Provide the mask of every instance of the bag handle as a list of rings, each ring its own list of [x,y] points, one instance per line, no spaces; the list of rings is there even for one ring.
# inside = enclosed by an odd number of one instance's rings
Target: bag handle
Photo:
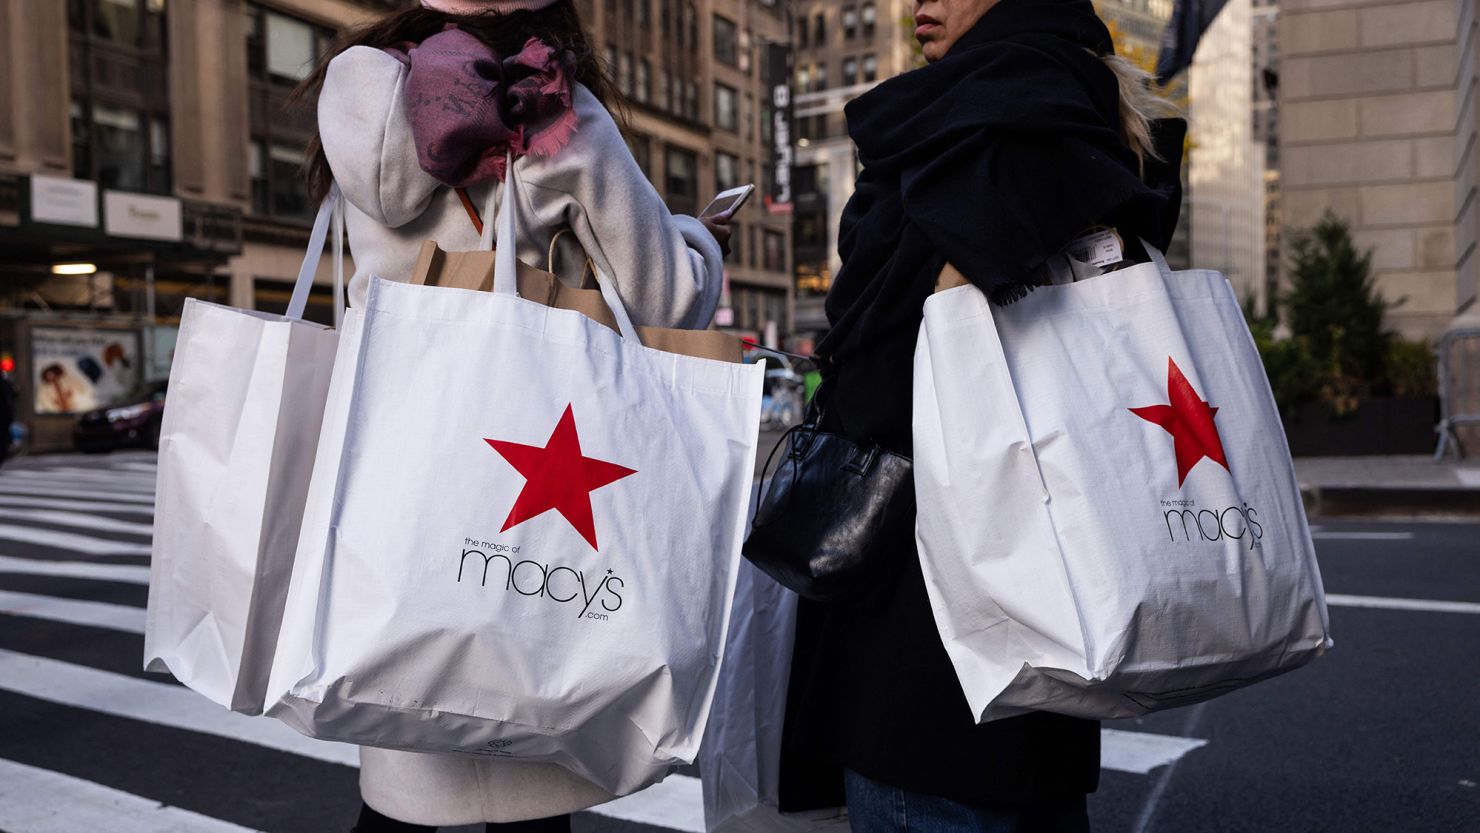
[[[587,255],[577,288],[586,289],[594,288],[595,278],[595,272],[593,260]],[[554,260],[556,247],[560,238],[571,231],[569,227],[558,230],[553,236],[547,254],[546,271],[553,275],[555,273]],[[591,280],[588,284],[587,275],[591,276]]]
[[[343,197],[337,183],[332,183],[329,190],[317,212],[308,243],[285,315],[289,319],[302,320],[315,276],[322,257],[324,245],[329,234],[331,221],[335,232],[334,245],[334,293],[336,326],[339,318],[339,309],[343,296],[344,277],[343,268],[344,230]]]
[[[493,293],[518,297],[517,284],[517,237],[518,215],[521,199],[519,191],[519,176],[512,154],[508,154],[505,168],[506,174],[502,191],[504,195],[497,208],[497,222],[498,238],[506,242],[496,247]],[[621,299],[615,290],[614,283],[598,270],[596,274],[598,288],[617,324],[617,329],[623,338],[640,345],[641,341]],[[485,250],[493,247],[493,227],[486,224],[480,246]],[[499,188],[490,189],[487,209],[492,210]]]
[[[1165,254],[1143,237],[1140,241],[1151,260],[1165,276],[1170,276],[1173,271],[1165,257]]]

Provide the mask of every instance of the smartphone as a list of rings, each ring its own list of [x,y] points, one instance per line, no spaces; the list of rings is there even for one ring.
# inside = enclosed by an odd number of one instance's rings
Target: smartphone
[[[700,213],[700,217],[723,215],[728,216],[733,216],[751,196],[755,190],[755,186],[751,183],[724,191],[714,197],[710,204]]]

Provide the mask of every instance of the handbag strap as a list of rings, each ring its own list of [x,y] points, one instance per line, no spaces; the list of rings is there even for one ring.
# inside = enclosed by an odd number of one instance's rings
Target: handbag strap
[[[469,195],[466,188],[462,187],[458,187],[454,189],[464,209],[471,221],[477,233],[481,236],[483,232],[483,223],[474,204]]]
[[[285,314],[287,318],[298,320],[303,318],[314,280],[332,224],[334,234],[334,295],[336,307],[336,323],[338,318],[338,306],[343,296],[344,271],[343,256],[344,218],[343,198],[337,183],[333,183],[319,208],[312,227],[307,248]]]

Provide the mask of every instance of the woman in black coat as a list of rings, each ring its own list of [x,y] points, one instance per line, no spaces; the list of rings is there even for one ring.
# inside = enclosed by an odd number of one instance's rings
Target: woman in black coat
[[[909,456],[913,354],[926,300],[947,261],[998,304],[1010,303],[1053,278],[1053,264],[1074,240],[1097,225],[1115,228],[1126,245],[1126,261],[1142,260],[1141,238],[1165,249],[1174,229],[1180,204],[1179,166],[1185,124],[1154,119],[1159,107],[1142,74],[1118,57],[1089,0],[916,0],[915,23],[928,65],[885,82],[847,106],[847,120],[863,169],[841,221],[839,244],[843,265],[825,305],[832,329],[819,347],[828,380],[822,389],[823,429]],[[891,532],[890,564],[863,589],[839,602],[801,604],[783,744],[781,806],[784,812],[835,806],[846,798],[854,833],[897,831],[1087,831],[1086,795],[1098,786],[1100,736],[1097,722],[1040,712],[977,726],[932,619],[910,524]]]

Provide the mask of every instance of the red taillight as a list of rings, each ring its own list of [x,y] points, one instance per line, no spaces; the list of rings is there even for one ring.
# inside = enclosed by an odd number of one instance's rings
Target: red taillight
[[[7,374],[13,372],[15,367],[15,362],[13,356],[8,353],[0,353],[0,371]]]

